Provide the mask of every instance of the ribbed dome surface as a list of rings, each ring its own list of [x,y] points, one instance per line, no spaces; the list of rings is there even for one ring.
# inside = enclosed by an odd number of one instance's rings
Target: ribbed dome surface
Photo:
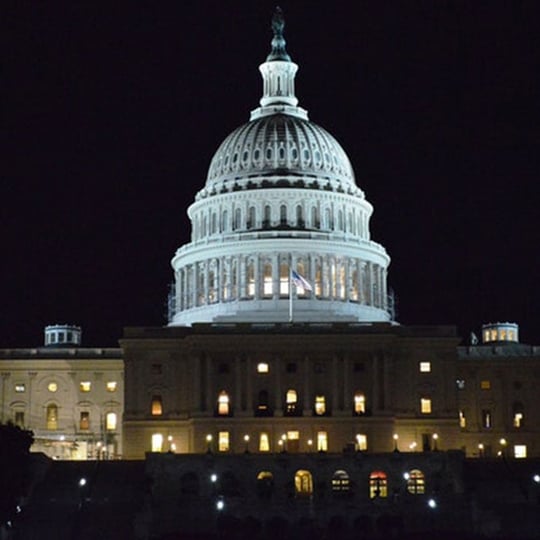
[[[250,176],[282,176],[286,175],[313,176],[327,179],[345,189],[355,186],[354,175],[349,159],[340,145],[326,130],[308,120],[285,114],[274,114],[253,120],[236,129],[224,140],[211,161],[205,188],[220,187],[229,182]]]

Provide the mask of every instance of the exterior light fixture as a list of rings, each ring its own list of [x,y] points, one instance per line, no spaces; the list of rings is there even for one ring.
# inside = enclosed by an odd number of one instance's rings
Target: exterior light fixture
[[[212,475],[211,473],[210,480],[212,483],[216,483],[217,481],[217,474],[213,473]]]
[[[533,481],[537,483],[540,483],[540,474],[535,474],[533,477]]]
[[[433,509],[437,508],[437,503],[435,499],[431,498],[430,498],[427,503],[430,508]]]
[[[434,451],[437,451],[438,449],[438,443],[439,435],[436,433],[435,432],[432,436],[433,441],[434,445]]]
[[[79,485],[80,487],[84,487],[85,486],[87,482],[86,478],[82,477],[79,481]]]
[[[416,447],[417,447],[417,443],[416,442],[412,442],[409,446],[409,448],[411,451],[415,451]]]
[[[216,508],[218,511],[222,511],[223,510],[225,505],[223,500],[218,500],[216,503]]]
[[[247,433],[244,437],[245,447],[245,453],[249,453],[249,445],[250,437]]]
[[[177,444],[173,443],[171,445],[171,451],[174,452],[176,451],[176,445]]]
[[[212,440],[213,438],[211,434],[208,434],[207,436],[206,434],[207,452],[210,453],[211,453],[212,449]]]
[[[409,472],[405,472],[403,475],[403,477],[407,482],[410,478],[410,476]]]
[[[479,443],[478,446],[479,456],[482,457],[484,456],[484,445],[483,443]]]
[[[395,433],[393,436],[394,444],[394,452],[398,452],[399,450],[398,445],[399,435]]]
[[[312,439],[308,439],[307,443],[308,447],[308,450],[311,452],[313,444],[313,440]]]

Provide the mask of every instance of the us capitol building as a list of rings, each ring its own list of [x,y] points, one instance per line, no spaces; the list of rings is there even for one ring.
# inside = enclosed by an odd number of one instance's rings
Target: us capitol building
[[[271,51],[259,68],[262,78],[262,97],[247,121],[224,139],[211,161],[206,181],[187,210],[192,225],[191,242],[178,248],[172,259],[176,287],[170,301],[170,321],[166,327],[126,328],[118,349],[82,348],[79,328],[62,325],[47,327],[45,347],[0,351],[2,421],[10,420],[35,432],[35,449],[57,459],[146,459],[157,478],[166,469],[190,493],[195,477],[203,478],[207,457],[249,457],[263,464],[261,482],[286,473],[272,470],[271,460],[281,456],[300,460],[307,456],[334,456],[335,463],[327,473],[330,489],[348,492],[354,484],[370,498],[391,497],[395,455],[407,456],[411,494],[425,494],[443,469],[455,493],[463,491],[462,477],[451,461],[459,454],[472,458],[540,458],[540,411],[537,388],[540,381],[540,348],[519,343],[517,323],[484,324],[479,336],[463,346],[454,326],[404,326],[394,320],[393,300],[386,283],[390,258],[383,246],[371,239],[369,226],[373,208],[356,181],[350,160],[336,138],[309,119],[308,112],[299,106],[294,85],[298,67],[286,51],[281,14],[275,13]],[[314,468],[299,462],[290,475],[292,493],[313,495],[319,485]],[[376,460],[354,479],[352,468],[341,461],[350,455]],[[161,453],[166,461],[153,468]]]

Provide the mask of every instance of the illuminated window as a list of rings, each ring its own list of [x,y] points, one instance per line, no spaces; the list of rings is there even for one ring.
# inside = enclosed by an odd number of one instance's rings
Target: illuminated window
[[[55,404],[51,404],[47,406],[46,413],[46,421],[48,430],[56,430],[58,427],[58,408]]]
[[[262,362],[257,365],[257,372],[260,373],[268,373],[269,371],[269,367],[268,363],[267,363]]]
[[[229,432],[227,431],[220,431],[218,435],[218,451],[221,452],[225,452],[229,451],[230,447],[230,443]]]
[[[289,292],[289,268],[287,264],[283,263],[280,266],[280,284],[279,282],[280,290],[280,296],[288,296]]]
[[[310,472],[306,470],[298,470],[295,475],[295,492],[298,497],[310,497],[313,493],[313,481],[312,476]]]
[[[407,491],[412,494],[425,494],[425,479],[424,475],[421,471],[417,469],[413,469],[408,473],[407,478]]]
[[[492,420],[491,411],[483,408],[482,413],[482,427],[488,429],[492,427]]]
[[[332,479],[332,492],[349,492],[350,488],[350,480],[349,476],[346,471],[342,470],[338,470],[334,472]]]
[[[81,431],[83,430],[87,430],[91,427],[90,426],[89,422],[90,416],[89,412],[81,412],[80,415],[80,422],[79,427]]]
[[[421,408],[421,413],[424,414],[431,414],[432,410],[432,403],[430,398],[421,398],[420,402]]]
[[[17,383],[19,384],[15,384],[15,392],[20,393],[26,392],[25,391],[25,384],[23,383]]]
[[[480,384],[481,389],[484,390],[490,390],[491,387],[490,380],[482,380]]]
[[[527,456],[527,446],[525,445],[514,445],[514,457],[517,458],[526,458]]]
[[[366,402],[365,395],[362,393],[356,393],[354,396],[354,410],[355,414],[360,415],[361,415],[365,414],[366,410]]]
[[[317,450],[321,452],[327,452],[328,450],[328,436],[326,431],[318,431],[317,434]]]
[[[259,451],[262,452],[269,452],[270,450],[269,435],[265,432],[261,432],[259,436]]]
[[[151,440],[151,451],[154,452],[162,452],[163,444],[163,435],[159,433],[156,433],[152,435]]]
[[[117,382],[115,381],[108,381],[106,384],[106,388],[108,392],[115,392],[117,388]]]
[[[460,410],[459,413],[459,425],[462,429],[466,428],[466,418],[465,414],[463,410]]]
[[[267,471],[260,471],[257,476],[257,489],[258,495],[262,498],[267,499],[271,497],[273,489],[273,476],[271,472]]]
[[[226,416],[230,414],[230,400],[228,394],[224,391],[223,391],[219,394],[218,399],[218,415]]]
[[[273,294],[272,266],[271,264],[265,264],[263,268],[263,295],[270,298]]]
[[[514,402],[513,405],[513,426],[518,429],[523,427],[524,413],[524,408],[522,403],[520,402]]]
[[[383,497],[387,497],[388,493],[388,485],[387,476],[384,472],[380,471],[373,471],[370,475],[369,480],[370,498]]]
[[[290,415],[294,415],[297,411],[297,392],[293,389],[289,389],[286,394],[286,411],[285,409],[286,414]]]
[[[247,265],[247,292],[249,297],[253,298],[255,294],[255,274],[254,263],[253,261],[249,261]]]
[[[89,381],[81,381],[80,384],[80,391],[83,392],[90,392],[91,388],[91,382]]]
[[[325,396],[316,396],[315,401],[315,414],[318,415],[323,415],[326,413],[326,409]]]
[[[151,414],[154,416],[159,416],[163,414],[163,410],[162,397],[159,395],[155,395],[152,397],[151,408]]]
[[[58,390],[58,386],[56,382],[50,382],[48,385],[48,391],[53,393],[57,391]]]
[[[366,451],[367,449],[367,436],[364,434],[357,434],[356,437],[356,449],[359,451]]]
[[[109,431],[115,431],[117,427],[117,414],[113,412],[108,412],[106,416],[106,430]]]
[[[426,373],[427,372],[431,372],[431,362],[427,361],[424,361],[419,363],[419,368],[420,372]]]

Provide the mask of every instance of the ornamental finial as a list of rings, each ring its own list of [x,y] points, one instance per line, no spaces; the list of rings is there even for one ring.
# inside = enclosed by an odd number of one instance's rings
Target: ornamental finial
[[[285,48],[286,42],[284,38],[284,28],[285,24],[282,9],[277,5],[272,20],[273,39],[271,43],[272,49],[266,60],[267,61],[292,61]]]

